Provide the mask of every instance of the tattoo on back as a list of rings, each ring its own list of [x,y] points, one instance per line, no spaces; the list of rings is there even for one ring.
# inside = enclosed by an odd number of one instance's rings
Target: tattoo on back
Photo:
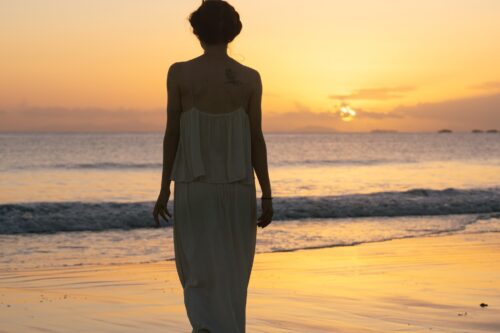
[[[227,81],[224,83],[227,83],[237,85],[241,85],[242,83],[242,81],[241,81],[236,78],[234,73],[231,68],[226,68],[225,71]]]

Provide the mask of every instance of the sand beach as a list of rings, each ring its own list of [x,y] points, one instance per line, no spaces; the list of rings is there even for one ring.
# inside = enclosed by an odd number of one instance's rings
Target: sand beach
[[[500,332],[500,237],[499,233],[479,233],[402,239],[351,246],[256,254],[249,290],[247,310],[247,333],[316,332]],[[190,333],[189,324],[184,308],[182,292],[173,260],[157,263],[114,265],[100,265],[50,269],[1,271],[0,276],[0,332],[169,332]]]

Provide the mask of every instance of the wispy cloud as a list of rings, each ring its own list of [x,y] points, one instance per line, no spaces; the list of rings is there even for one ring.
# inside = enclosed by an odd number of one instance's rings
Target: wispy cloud
[[[267,132],[280,132],[303,131],[311,131],[315,130],[320,131],[331,131],[335,130],[336,126],[340,121],[339,117],[336,113],[324,111],[320,112],[313,112],[306,109],[286,112],[265,112],[263,116],[263,129]]]
[[[500,81],[487,81],[489,82],[484,82],[479,84],[470,86],[470,88],[474,89],[483,90],[494,90],[499,89],[500,91]]]
[[[356,109],[356,117],[359,119],[376,119],[378,120],[390,118],[403,118],[404,116],[403,114],[392,112],[383,112],[385,113],[377,112],[372,112],[361,109]]]
[[[500,125],[500,93],[483,96],[470,97],[433,103],[423,103],[412,106],[402,106],[393,110],[392,114],[404,116],[407,122],[412,122],[414,126],[418,126],[424,129],[432,130],[445,127],[462,131],[469,131],[474,128],[487,129],[494,128],[498,129]]]
[[[404,97],[405,93],[416,89],[412,86],[401,86],[389,88],[385,87],[373,88],[367,88],[359,89],[354,91],[349,94],[334,94],[327,96],[331,99],[340,100],[383,100],[394,99]]]
[[[150,110],[124,109],[105,109],[96,107],[84,108],[77,108],[33,106],[24,106],[13,109],[0,109],[0,131],[135,131],[139,132],[148,131],[161,131],[165,129],[166,114],[164,109]]]
[[[339,112],[339,107],[335,107],[331,110],[312,111],[309,107],[305,106],[298,102],[295,102],[296,111],[280,112],[265,112],[263,116],[264,120],[263,125],[265,131],[272,132],[310,131],[320,131],[349,130],[349,126],[345,124]],[[355,124],[361,124],[368,120],[377,122],[386,119],[392,119],[397,120],[404,117],[404,114],[394,113],[385,113],[373,112],[362,109],[355,108],[356,115],[352,122]]]
[[[357,114],[352,121],[347,123],[342,120],[337,108],[314,110],[296,101],[294,111],[276,110],[263,110],[263,127],[266,132],[323,131],[367,131],[378,128],[389,128],[404,131],[432,131],[444,128],[450,128],[457,131],[469,131],[475,128],[483,129],[500,128],[500,93],[459,99],[431,103],[425,103],[409,106],[400,106],[389,112],[383,113],[353,107]],[[157,132],[165,130],[166,118],[165,110],[160,108],[147,110],[131,109],[75,108],[22,106],[15,109],[0,109],[0,131],[57,131],[61,132],[70,131],[108,131]]]

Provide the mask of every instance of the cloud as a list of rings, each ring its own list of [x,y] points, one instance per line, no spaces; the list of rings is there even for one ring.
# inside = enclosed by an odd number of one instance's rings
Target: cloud
[[[138,132],[161,131],[165,129],[166,115],[165,110],[161,109],[149,110],[123,109],[106,109],[94,107],[85,108],[23,106],[15,109],[0,109],[0,131],[94,131],[127,131]]]
[[[474,128],[485,129],[500,127],[500,93],[494,94],[457,99],[432,103],[422,103],[412,106],[402,106],[395,109],[390,113],[399,115],[414,123],[414,126],[419,126],[423,129],[432,130],[445,127],[461,131],[469,131]]]
[[[307,107],[295,101],[296,111],[278,112],[268,112],[264,111],[263,118],[263,129],[267,132],[294,132],[298,131],[303,132],[328,132],[338,130],[349,130],[352,126],[356,127],[363,124],[366,120],[380,121],[387,119],[399,119],[404,117],[404,115],[393,113],[385,113],[371,112],[366,110],[354,108],[356,115],[349,125],[342,121],[339,111],[340,106],[336,107],[332,110],[314,111]]]
[[[455,131],[469,131],[475,128],[482,129],[500,128],[500,93],[431,103],[422,103],[410,106],[400,106],[387,113],[372,112],[368,110],[353,107],[357,114],[351,122],[345,122],[341,120],[337,107],[327,110],[313,110],[299,103],[295,103],[295,111],[282,112],[263,110],[263,129],[267,132],[320,131],[368,131],[378,128],[386,128],[401,131],[433,131],[445,128],[449,128]],[[165,110],[161,108],[144,110],[138,109],[104,109],[95,107],[85,108],[45,107],[23,106],[15,109],[0,109],[0,131],[6,132],[11,131],[96,131],[161,132],[165,130],[166,118]]]
[[[395,118],[402,118],[405,116],[403,115],[398,113],[390,112],[383,113],[366,111],[362,109],[355,109],[356,113],[357,113],[356,117],[361,119],[364,118],[375,119],[382,120],[380,119]]]
[[[301,110],[285,112],[264,112],[263,117],[263,130],[267,132],[280,132],[303,131],[335,131],[335,126],[340,120],[338,114],[329,111],[315,112],[310,111],[307,109],[301,109]]]
[[[500,89],[500,81],[491,81],[487,82],[485,82],[475,85],[469,87],[473,89],[484,90],[493,90]]]
[[[50,131],[59,132],[72,132],[76,131],[85,132],[103,132],[107,131],[116,132],[160,132],[165,130],[166,118],[165,110],[160,108],[148,110],[132,109],[107,109],[95,107],[79,108],[32,106],[21,106],[14,109],[0,109],[0,132],[46,132]],[[263,110],[263,130],[267,132],[329,132],[341,129],[347,129],[341,120],[337,107],[330,110],[313,111],[308,107],[295,101],[295,111],[280,112]],[[388,118],[401,118],[400,114],[378,113],[356,109],[357,115],[353,122],[360,122],[364,120],[382,120]]]
[[[132,109],[107,109],[95,107],[83,108],[32,106],[21,106],[14,109],[0,109],[0,132],[27,132],[31,131],[38,132],[52,131],[57,132],[70,132],[77,131],[102,132],[106,131],[119,132],[123,131],[130,132],[157,132],[165,130],[166,120],[166,111],[160,108],[148,110]],[[295,104],[296,111],[282,112],[272,112],[263,110],[263,126],[265,131],[288,132],[296,130],[303,131],[333,131],[340,117],[334,112],[313,112],[305,106],[297,102]]]
[[[412,86],[398,86],[400,87],[384,88],[369,88],[359,89],[349,94],[344,95],[340,95],[336,94],[327,96],[331,99],[342,100],[383,100],[400,98],[404,96],[404,92],[405,93],[416,89]]]

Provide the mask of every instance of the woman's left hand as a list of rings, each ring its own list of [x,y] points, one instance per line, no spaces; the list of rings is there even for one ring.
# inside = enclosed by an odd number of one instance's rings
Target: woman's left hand
[[[170,195],[170,189],[163,190],[162,188],[159,195],[153,211],[153,216],[156,223],[156,228],[160,227],[160,223],[159,216],[161,216],[164,220],[168,222],[168,218],[165,216],[167,215],[171,218],[172,216],[168,210],[167,206]]]

